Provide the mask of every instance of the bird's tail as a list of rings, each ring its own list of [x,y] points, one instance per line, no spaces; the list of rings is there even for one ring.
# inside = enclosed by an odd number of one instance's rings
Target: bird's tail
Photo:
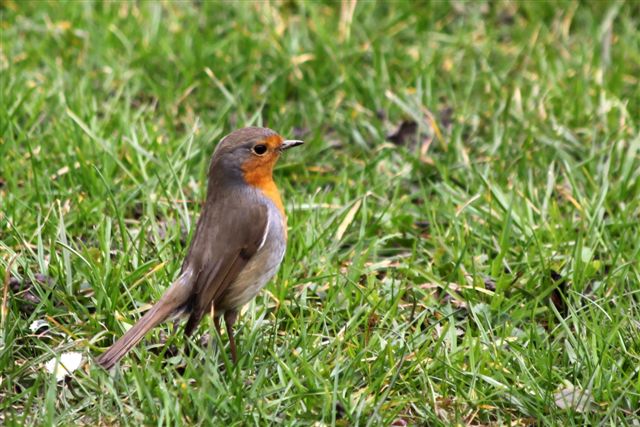
[[[184,306],[187,301],[190,294],[191,284],[191,276],[189,272],[180,276],[165,293],[159,301],[130,329],[120,338],[104,353],[95,361],[105,369],[110,369],[121,359],[135,346],[140,342],[148,331],[166,320]]]
[[[110,369],[135,346],[139,343],[148,331],[164,321],[172,313],[165,313],[159,302],[150,310],[131,328],[108,349],[107,351],[97,358],[97,363],[106,369]]]

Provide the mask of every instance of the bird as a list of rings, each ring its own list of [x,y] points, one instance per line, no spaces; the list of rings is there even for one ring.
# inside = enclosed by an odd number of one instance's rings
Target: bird
[[[187,318],[184,333],[187,337],[193,334],[205,314],[212,312],[216,329],[220,334],[220,319],[224,318],[233,363],[237,364],[238,359],[233,327],[240,309],[257,295],[276,273],[284,257],[287,243],[287,219],[280,193],[273,179],[273,169],[280,155],[286,150],[304,143],[299,140],[286,140],[273,130],[259,127],[246,127],[235,131],[222,138],[212,155],[208,171],[208,185],[205,203],[201,211],[190,245],[178,276],[161,297],[144,316],[95,361],[104,368],[110,369],[141,341],[148,331],[171,318]]]

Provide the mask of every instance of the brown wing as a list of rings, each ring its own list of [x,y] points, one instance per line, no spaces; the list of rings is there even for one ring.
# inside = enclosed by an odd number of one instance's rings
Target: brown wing
[[[204,314],[209,312],[212,303],[232,283],[261,245],[268,222],[268,207],[253,200],[239,205],[235,199],[210,204],[199,221],[190,250],[183,269],[191,268],[198,272],[190,305],[191,313],[185,328],[185,334],[189,335],[194,331]]]

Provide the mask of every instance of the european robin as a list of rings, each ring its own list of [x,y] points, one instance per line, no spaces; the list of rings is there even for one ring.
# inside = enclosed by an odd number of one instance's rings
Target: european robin
[[[130,351],[150,329],[170,318],[183,315],[188,317],[184,333],[188,336],[192,334],[204,315],[213,312],[215,325],[219,331],[219,318],[224,317],[233,362],[238,361],[233,329],[240,308],[256,296],[260,290],[277,272],[285,253],[287,238],[286,216],[280,195],[272,176],[274,166],[283,151],[304,143],[297,140],[285,140],[273,130],[256,127],[248,127],[233,132],[222,139],[213,153],[209,168],[206,202],[201,212],[191,244],[178,277],[153,307],[130,329],[96,360],[101,365],[108,370]]]

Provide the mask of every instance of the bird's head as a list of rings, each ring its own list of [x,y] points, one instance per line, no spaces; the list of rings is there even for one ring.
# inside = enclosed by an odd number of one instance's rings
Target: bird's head
[[[252,127],[246,127],[233,132],[223,138],[214,152],[209,172],[210,180],[222,174],[226,178],[241,178],[248,184],[263,189],[268,186],[272,185],[272,175],[273,169],[282,152],[290,148],[303,144],[303,141],[295,140],[286,140],[274,131],[268,128]]]

